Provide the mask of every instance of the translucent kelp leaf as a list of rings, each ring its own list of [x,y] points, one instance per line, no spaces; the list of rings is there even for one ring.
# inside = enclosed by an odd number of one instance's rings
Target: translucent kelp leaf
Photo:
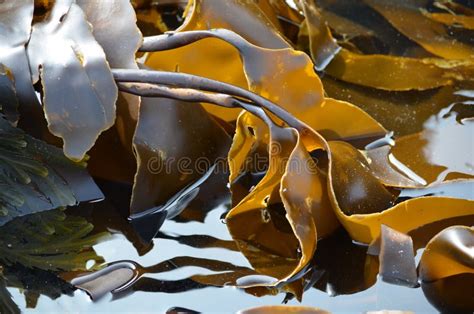
[[[220,159],[221,165],[227,153],[230,142],[228,135],[207,113],[202,107],[164,98],[144,98],[142,102],[134,142],[138,166],[133,191],[131,203],[131,213],[134,214],[166,203],[168,199],[201,177]]]
[[[296,129],[279,127],[266,117],[264,113],[258,109],[254,109],[268,126],[270,135],[268,148],[269,160],[268,170],[263,178],[249,193],[245,198],[230,211],[226,217],[226,224],[233,238],[237,243],[239,248],[257,271],[263,275],[271,277],[262,281],[249,283],[248,286],[276,286],[291,279],[296,280],[295,276],[302,273],[309,262],[316,248],[317,237],[316,226],[320,226],[324,235],[334,230],[337,225],[330,221],[331,213],[326,217],[326,212],[330,209],[324,201],[324,184],[314,162],[301,141]],[[234,143],[239,143],[241,139],[235,139]],[[235,156],[232,152],[234,145],[229,156]],[[242,130],[236,133],[237,138]],[[234,163],[231,158],[230,164]]]
[[[449,218],[465,216],[474,214],[474,201],[444,197],[422,197],[395,204],[397,193],[384,187],[373,175],[363,154],[349,144],[342,142],[327,142],[317,133],[309,129],[301,136],[307,150],[323,149],[328,153],[327,157],[323,154],[316,158],[317,165],[327,173],[329,197],[334,211],[340,222],[355,241],[363,243],[370,243],[380,236],[380,226],[384,224],[400,232],[406,233],[419,227],[434,222]]]
[[[381,224],[384,224],[400,232],[406,233],[429,223],[453,217],[465,216],[474,214],[474,202],[469,200],[441,197],[423,197],[413,199],[394,205],[395,197],[379,183],[375,177],[369,179],[373,174],[365,168],[362,154],[352,148],[353,159],[347,158],[348,165],[356,162],[360,165],[351,169],[352,175],[348,177],[343,171],[335,169],[341,165],[336,160],[345,160],[351,149],[349,145],[341,143],[336,145],[332,142],[329,146],[330,154],[328,182],[330,198],[336,214],[342,224],[354,240],[363,243],[369,243],[378,238]],[[347,185],[352,186],[354,193],[347,195],[346,191]],[[371,208],[375,211],[363,215],[357,211],[367,212]],[[364,183],[359,184],[360,176],[365,176]],[[368,205],[361,206],[365,201]],[[348,198],[352,202],[345,202]],[[374,182],[372,186],[367,183]],[[339,149],[342,144],[344,149]],[[342,206],[351,206],[345,208]]]
[[[422,90],[451,84],[455,81],[470,79],[473,73],[473,69],[469,62],[450,62],[438,59],[420,59],[390,56],[378,54],[363,55],[341,48],[336,42],[314,2],[309,0],[303,2],[309,36],[309,50],[318,70],[326,68],[325,72],[334,77],[351,83],[388,90],[409,90],[413,89]]]
[[[128,69],[138,69],[135,57],[137,51],[142,42],[142,36],[136,24],[137,20],[132,4],[127,0],[109,0],[105,1],[95,0],[77,0],[76,3],[83,11],[87,20],[92,26],[93,36],[103,49],[110,67]],[[138,113],[140,101],[140,97],[123,93],[124,101],[117,101],[117,118],[116,123],[123,142],[127,147],[131,147],[132,139],[138,117]]]
[[[465,226],[452,226],[442,231],[430,240],[425,249],[421,258],[419,267],[420,279],[426,282],[430,282],[461,274],[474,274],[474,228]]]
[[[32,106],[37,104],[36,96],[31,81],[30,71],[28,67],[28,59],[25,49],[25,45],[28,41],[30,37],[31,27],[33,16],[34,4],[34,0],[20,0],[16,1],[3,1],[0,4],[0,62],[10,69],[14,79],[15,87],[19,101],[24,106]]]
[[[376,134],[361,134],[362,127],[355,123],[346,124],[342,123],[352,119],[369,123],[367,128],[380,134],[383,129],[379,124],[364,112],[345,102],[339,102],[329,99],[325,104],[321,82],[314,70],[314,65],[306,54],[289,48],[281,49],[269,49],[256,46],[245,40],[234,32],[222,29],[207,31],[198,31],[172,34],[161,37],[164,41],[152,40],[144,43],[144,51],[153,50],[155,43],[162,49],[161,42],[168,49],[188,43],[215,37],[231,44],[239,51],[243,62],[246,79],[250,90],[276,103],[316,130],[320,130],[319,121],[323,129],[333,137],[338,134],[342,134],[348,138],[355,137],[373,136]],[[331,116],[335,111],[329,110],[337,106],[340,119]],[[168,43],[164,44],[165,37]]]
[[[336,55],[325,71],[332,76],[341,80],[360,85],[372,87],[380,89],[398,91],[413,90],[424,90],[452,84],[457,81],[471,80],[474,71],[472,66],[467,62],[448,61],[437,59],[420,59],[382,55],[364,55],[353,53],[344,49]]]
[[[90,234],[94,227],[84,219],[80,217],[70,216],[59,210],[55,210],[18,218],[1,227],[2,237],[0,241],[0,261],[6,265],[19,264],[31,268],[38,268],[44,270],[58,270],[69,271],[85,269],[86,264],[89,260],[93,260],[97,263],[103,262],[102,258],[97,256],[91,247],[107,234]]]
[[[13,123],[17,121],[19,117],[18,112],[18,101],[15,89],[14,83],[14,79],[9,69],[0,63],[0,112],[4,115],[6,119]]]
[[[367,152],[373,166],[383,172],[388,168],[392,168],[415,182],[415,186],[428,185],[456,179],[474,178],[474,145],[472,145],[472,134],[474,134],[474,120],[470,118],[463,119],[457,122],[458,112],[449,113],[449,107],[425,122],[425,131],[398,138],[393,147],[383,147]],[[379,179],[383,177],[382,173],[378,175]]]
[[[324,19],[321,15],[315,3],[315,0],[303,0],[302,2],[305,18],[305,22],[308,32],[311,57],[314,61],[316,69],[319,71],[323,70],[340,50],[341,48],[332,36],[331,32]]]
[[[474,57],[474,48],[462,42],[451,36],[447,29],[441,24],[423,15],[419,8],[419,4],[423,4],[423,1],[412,1],[408,0],[398,1],[391,1],[385,0],[381,1],[365,0],[369,5],[382,15],[398,30],[406,36],[420,45],[429,52],[449,60],[472,60]]]
[[[38,82],[41,76],[44,94],[44,109],[50,132],[64,140],[64,151],[67,156],[73,159],[82,159],[84,155],[93,145],[100,133],[113,125],[115,120],[115,102],[117,98],[117,87],[110,72],[103,50],[93,37],[90,27],[81,9],[76,4],[69,1],[56,2],[49,17],[44,21],[34,25],[27,51],[30,62],[30,66],[34,83]]]
[[[4,272],[5,279],[8,287],[19,289],[23,292],[25,299],[27,308],[35,308],[40,297],[41,296],[46,296],[51,299],[54,300],[64,295],[73,295],[74,287],[59,277],[53,272],[36,268],[30,268],[17,263],[13,265],[5,267]]]
[[[307,112],[306,117],[301,117],[306,123],[312,127],[327,140],[337,140],[365,142],[380,138],[389,133],[383,126],[360,108],[348,102],[326,97],[321,105],[315,106]]]
[[[67,159],[58,148],[51,146],[24,134],[21,130],[13,127],[4,119],[0,117],[0,166],[1,170],[0,175],[0,226],[16,217],[69,205],[74,205],[81,201],[99,200],[103,195],[88,174],[83,165],[74,163]]]
[[[374,177],[367,161],[363,155],[349,144],[342,142],[329,142],[329,146],[331,151],[331,161],[332,169],[331,173],[332,181],[332,186],[336,195],[339,208],[347,215],[376,213],[384,210],[392,206],[396,200],[397,196],[390,192],[378,179]]]

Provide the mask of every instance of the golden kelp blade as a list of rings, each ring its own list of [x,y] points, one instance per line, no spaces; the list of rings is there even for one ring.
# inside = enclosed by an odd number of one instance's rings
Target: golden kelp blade
[[[412,1],[365,0],[365,2],[382,15],[398,30],[403,34],[420,45],[429,52],[449,60],[468,60],[472,61],[474,58],[474,47],[464,43],[451,36],[443,25],[423,15],[416,5],[416,2]]]
[[[448,25],[446,26],[460,27],[471,30],[474,30],[474,17],[470,16],[460,15],[456,15],[445,13],[427,13],[426,11],[425,15],[431,19],[443,24]]]
[[[449,218],[465,216],[474,214],[474,201],[444,197],[422,197],[413,199],[394,205],[395,195],[378,183],[372,173],[368,169],[368,164],[363,155],[349,144],[342,142],[333,142],[327,143],[316,133],[307,133],[301,136],[308,151],[321,147],[328,152],[328,191],[332,206],[338,219],[354,240],[363,243],[369,243],[379,237],[381,224],[384,224],[400,232],[406,233],[419,227],[434,222]],[[360,182],[360,177],[365,177],[365,181]],[[375,211],[372,213],[358,213],[358,212]],[[341,209],[341,205],[347,207]]]
[[[286,48],[290,45],[281,37],[264,14],[254,2],[249,0],[239,1],[235,0],[225,1],[196,0],[191,2],[189,12],[182,26],[175,31],[180,32],[195,30],[205,30],[217,28],[225,28],[239,33],[247,40],[262,47],[273,48]],[[242,70],[242,64],[238,53],[230,44],[214,39],[206,39],[187,46],[169,51],[151,53],[145,64],[155,69],[184,72],[221,81],[242,87],[247,88],[247,82]],[[228,121],[236,120],[240,110],[225,109],[205,104],[206,109],[221,118]]]
[[[402,136],[422,131],[424,128],[424,123],[428,120],[435,114],[454,103],[467,101],[469,99],[455,92],[460,88],[453,85],[445,86],[435,89],[420,91],[393,92],[361,86],[335,79],[326,74],[322,79],[325,91],[330,97],[351,102],[366,112],[387,129],[394,132],[394,136]],[[463,89],[471,89],[470,84],[466,84]]]
[[[420,261],[419,271],[421,280],[426,282],[430,282],[442,279],[448,277],[463,274],[474,274],[474,228],[465,226],[452,226],[440,232],[427,244]]]
[[[33,84],[41,80],[44,94],[43,99],[45,116],[48,122],[48,127],[51,133],[63,139],[65,155],[74,160],[82,160],[85,154],[94,144],[100,133],[112,126],[115,121],[115,103],[118,92],[103,50],[94,38],[89,25],[83,12],[78,5],[69,1],[55,3],[51,13],[45,21],[34,24],[27,50]],[[71,76],[74,76],[74,84],[71,83]]]
[[[279,127],[266,117],[264,112],[259,110],[270,130],[269,151],[269,167],[266,174],[263,178],[237,206],[230,211],[226,218],[227,225],[232,236],[241,250],[256,270],[265,275],[276,278],[263,283],[250,285],[275,286],[287,281],[296,275],[302,272],[311,259],[316,248],[317,236],[315,223],[323,223],[319,220],[318,214],[330,209],[322,203],[324,188],[324,180],[320,180],[320,173],[294,129]],[[284,211],[280,211],[278,207],[279,203],[283,203]],[[242,130],[236,133],[237,138],[242,134]],[[237,139],[236,142],[246,139]]]
[[[452,84],[457,81],[471,80],[474,73],[474,67],[469,63],[465,62],[447,61],[439,59],[429,58],[420,59],[382,55],[362,55],[342,49],[334,58],[325,71],[332,76],[347,82],[370,87],[386,90],[396,91],[419,90],[425,90]]]
[[[108,62],[111,68],[139,69],[135,59],[135,55],[143,40],[142,35],[136,24],[137,18],[134,10],[129,0],[109,0],[105,1],[89,0],[78,0],[77,3],[84,13],[88,22],[92,25],[93,33],[94,37],[104,50]],[[122,93],[122,99],[117,100],[117,116],[116,123],[123,145],[131,151],[132,139],[137,121],[140,102],[140,97],[129,94]]]
[[[306,54],[292,49],[267,49],[256,46],[248,42],[238,35],[227,30],[219,29],[210,31],[199,31],[184,33],[180,35],[195,36],[199,38],[218,38],[231,44],[239,51],[243,61],[244,71],[250,90],[276,103],[316,130],[323,130],[334,139],[345,139],[383,136],[386,132],[384,128],[364,112],[349,103],[332,100],[325,101],[321,81],[314,71],[312,62]],[[361,127],[356,121],[369,124]],[[332,115],[337,112],[340,119]]]

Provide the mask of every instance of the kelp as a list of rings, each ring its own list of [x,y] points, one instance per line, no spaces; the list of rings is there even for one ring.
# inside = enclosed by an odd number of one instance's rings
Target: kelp
[[[457,81],[469,81],[473,73],[473,68],[471,63],[462,59],[453,61],[431,58],[420,59],[416,58],[400,57],[378,54],[369,54],[365,55],[342,48],[333,37],[326,21],[313,1],[303,1],[306,20],[304,26],[307,30],[309,41],[309,50],[317,70],[326,72],[333,77],[351,83],[385,90],[400,91],[416,89],[417,90],[424,90],[452,84]],[[305,49],[303,39],[298,46]],[[304,39],[304,35],[299,36]]]
[[[466,226],[454,226],[445,229],[430,240],[423,253],[420,262],[419,271],[421,280],[425,282],[431,282],[442,279],[447,277],[454,276],[461,274],[474,274],[474,254],[473,250],[474,242],[474,229]]]
[[[268,126],[270,135],[268,152],[269,156],[269,167],[265,176],[244,199],[231,210],[226,217],[226,223],[232,236],[242,251],[257,270],[268,276],[278,279],[273,282],[269,282],[264,285],[276,285],[291,278],[303,270],[308,263],[316,248],[317,236],[313,215],[317,216],[325,211],[324,205],[318,202],[324,186],[315,173],[309,172],[316,169],[314,163],[302,144],[296,131],[290,128],[282,128],[273,123],[262,111],[257,113]],[[272,203],[282,202],[286,213],[286,219],[281,222],[282,214],[271,208]],[[275,267],[276,262],[270,262],[279,256],[285,263]],[[246,224],[247,228],[241,228],[242,224]]]
[[[454,37],[445,29],[443,25],[423,15],[419,9],[419,5],[424,3],[424,1],[410,1],[406,0],[400,1],[381,1],[365,0],[365,2],[387,19],[394,27],[406,36],[420,45],[425,49],[432,53],[448,60],[461,60],[472,61],[474,55],[474,51],[473,47],[458,40]]]
[[[27,107],[37,105],[37,101],[33,87],[31,83],[30,72],[28,66],[28,57],[25,48],[26,44],[30,38],[31,27],[34,7],[33,0],[20,0],[18,1],[5,1],[0,4],[0,62],[11,70],[11,74],[14,79],[18,100],[23,106]]]
[[[419,271],[423,291],[428,300],[440,311],[467,313],[471,311],[474,305],[472,298],[472,284],[474,277],[474,255],[473,251],[474,241],[474,231],[472,227],[462,226],[452,226],[443,230],[431,239],[427,245],[421,257],[419,267]]]
[[[0,183],[1,187],[0,194],[0,226],[16,217],[38,212],[76,204],[81,201],[91,201],[103,198],[102,194],[88,174],[84,164],[75,163],[69,160],[62,154],[61,150],[25,134],[22,130],[13,127],[4,118],[0,117],[0,153],[1,167]]]
[[[104,51],[110,67],[134,69],[139,69],[135,59],[135,55],[142,42],[142,36],[136,24],[137,19],[133,8],[130,1],[124,0],[98,1],[76,0],[77,5],[82,9],[88,22],[92,25],[92,29],[94,38]],[[140,97],[128,94],[123,94],[123,99],[116,102],[117,110],[117,114],[115,125],[118,130],[125,147],[131,147],[132,139],[137,121],[140,102]]]
[[[242,252],[254,269],[217,261],[190,257],[175,258],[148,268],[137,264],[124,270],[106,269],[83,288],[95,296],[128,290],[179,292],[211,286],[235,285],[256,296],[286,291],[300,299],[305,290],[315,285],[324,290],[338,280],[330,276],[341,266],[321,257],[318,241],[325,242],[342,225],[354,242],[368,244],[381,237],[381,276],[415,286],[414,269],[407,280],[396,273],[406,264],[391,255],[398,244],[409,261],[414,253],[406,236],[402,244],[393,240],[426,224],[474,214],[474,202],[467,191],[472,185],[472,145],[472,113],[471,107],[472,47],[463,37],[469,27],[450,23],[438,15],[420,10],[425,2],[353,1],[297,1],[299,11],[277,1],[189,1],[183,25],[176,31],[142,40],[130,2],[117,0],[104,3],[73,0],[55,3],[49,15],[36,16],[27,49],[33,81],[41,91],[51,133],[63,138],[65,155],[79,161],[105,130],[115,124],[101,139],[108,144],[94,150],[95,170],[109,161],[97,158],[114,150],[114,167],[131,167],[108,176],[115,168],[99,169],[100,176],[130,183],[135,166],[130,164],[136,153],[137,167],[131,203],[132,223],[147,242],[152,241],[165,218],[187,219],[196,215],[185,210],[226,155],[230,142],[229,122],[238,121],[228,157],[233,206],[224,218],[234,242],[204,238],[201,247],[224,247]],[[3,248],[8,264],[18,263],[55,271],[80,269],[86,257],[95,257],[90,248],[97,235],[89,236],[92,226],[79,217],[62,216],[57,211],[45,213],[49,220],[40,227],[48,233],[35,232],[42,218],[20,217],[1,227],[13,229],[5,237],[20,245]],[[55,154],[30,159],[30,139],[11,131],[0,158],[7,156],[5,180],[13,180],[21,191],[38,177],[50,177],[49,162],[63,160]],[[377,263],[361,249],[356,280],[332,290],[334,294],[354,293],[374,284]],[[17,86],[17,70],[0,54],[0,62],[12,70],[0,72],[2,97],[14,122],[16,99],[28,94]],[[196,275],[177,281],[158,280],[141,276],[193,265],[217,272],[210,275]],[[68,178],[60,178],[47,187],[65,193],[56,199],[44,193],[53,208],[75,203],[80,198],[68,189]],[[7,9],[13,13],[10,25],[17,30],[28,21],[31,4],[23,6],[0,5],[0,17]],[[426,255],[424,268],[425,285],[458,277],[458,273],[442,278],[430,277],[439,267]],[[140,70],[135,61],[139,44],[149,66],[166,72]],[[23,200],[8,189],[1,196],[18,208]],[[429,247],[443,254],[463,250],[438,249],[436,236]],[[297,40],[288,26],[302,23],[300,36]],[[86,252],[78,252],[64,242],[85,244]],[[34,233],[31,239],[18,239],[20,228]],[[309,49],[314,61],[292,46]],[[24,54],[24,35],[15,48]],[[446,5],[447,10],[467,12],[465,8]],[[4,50],[13,49],[9,36]],[[456,193],[449,192],[460,185],[464,188]],[[200,218],[205,217],[206,209],[203,203]],[[449,254],[450,263],[459,256]],[[159,33],[169,26],[158,25]],[[10,157],[13,152],[25,159]],[[60,229],[61,220],[68,230]],[[46,263],[50,258],[55,266]]]
[[[415,91],[393,92],[366,87],[341,81],[327,75],[322,78],[325,91],[330,97],[350,102],[362,109],[387,129],[394,132],[396,136],[406,135],[419,132],[423,130],[425,122],[430,119],[432,115],[437,113],[455,103],[462,103],[469,101],[469,97],[462,96],[459,92],[465,89],[468,90],[471,88],[469,84],[465,87],[461,86],[446,86],[435,89],[423,91]]]
[[[240,52],[243,61],[244,71],[250,90],[277,103],[289,112],[316,130],[324,130],[332,133],[333,137],[340,139],[339,134],[348,138],[361,136],[360,132],[363,127],[356,123],[350,123],[351,128],[342,123],[352,119],[369,124],[366,128],[375,132],[369,136],[378,136],[383,135],[384,129],[374,120],[364,112],[354,107],[350,103],[324,99],[321,81],[314,71],[311,60],[303,53],[290,49],[266,49],[253,45],[234,33],[220,29],[208,31],[200,31],[153,37],[144,43],[142,51],[169,49],[179,47],[187,43],[191,43],[208,38],[218,38],[231,44]],[[345,118],[342,122],[331,118],[331,114],[337,105],[338,112]],[[279,70],[275,74],[274,65],[275,61],[278,65]],[[305,77],[304,82],[299,81],[297,77]]]
[[[341,48],[333,37],[329,28],[317,8],[314,0],[304,0],[302,2],[305,18],[305,25],[307,29],[309,40],[311,56],[315,64],[316,69],[319,71],[323,70],[339,52]]]
[[[473,73],[473,67],[470,63],[427,58],[421,59],[380,55],[360,55],[343,49],[326,68],[326,72],[337,79],[356,84],[385,90],[398,91],[413,90],[425,90],[453,84],[457,81],[462,81],[471,80]]]
[[[52,271],[63,271],[84,270],[88,261],[93,260],[96,268],[103,260],[92,250],[92,246],[105,237],[106,233],[90,234],[94,227],[83,218],[67,215],[62,210],[54,210],[18,218],[1,227],[2,237],[0,241],[0,261],[5,265],[21,264],[26,267]]]
[[[396,197],[375,179],[374,175],[368,169],[368,162],[361,153],[345,143],[329,142],[330,153],[343,161],[340,166],[337,162],[329,162],[328,175],[329,195],[336,215],[354,240],[364,243],[370,243],[379,236],[381,223],[401,232],[406,233],[426,224],[452,217],[471,215],[474,211],[474,203],[468,200],[445,197],[426,197],[416,198],[395,204]],[[344,171],[338,172],[341,165],[347,168],[351,175],[347,176]],[[374,212],[364,214],[359,212],[368,208],[373,208]],[[360,177],[364,175],[371,179],[360,183]],[[353,194],[344,192],[351,187],[355,188]],[[364,204],[368,204],[364,207],[358,208],[359,204]],[[350,154],[354,158],[347,158]],[[374,186],[368,184],[372,181]]]
[[[198,0],[189,2],[189,7],[186,18],[182,26],[175,31],[180,32],[195,30],[207,30],[217,28],[224,28],[236,31],[248,41],[266,48],[286,48],[290,45],[283,39],[254,1],[247,0],[241,1],[234,0],[230,1],[217,1]],[[247,87],[247,83],[242,70],[242,64],[237,51],[227,43],[210,38],[172,51],[153,52],[147,59],[146,64],[154,69],[184,72],[210,78],[243,87]],[[206,109],[227,121],[236,120],[240,110],[224,110],[211,106],[205,105]]]
[[[100,133],[113,125],[115,120],[115,102],[117,98],[117,88],[114,82],[103,50],[94,38],[84,14],[78,5],[71,0],[55,3],[51,13],[45,22],[36,23],[33,27],[27,50],[33,82],[41,81],[43,88],[43,98],[45,115],[48,122],[48,127],[51,133],[63,139],[65,155],[76,160],[81,160],[85,154],[93,145]]]
[[[19,264],[15,264],[14,266],[5,268],[4,273],[6,283],[9,288],[16,288],[23,292],[27,309],[28,308],[35,308],[40,296],[45,296],[53,300],[57,299],[63,295],[73,295],[74,287],[59,277],[55,273],[36,268],[29,268]]]
[[[446,13],[434,13],[424,12],[424,15],[437,22],[445,24],[445,25],[454,27],[467,29],[472,30],[474,30],[474,19],[472,16],[458,15]]]

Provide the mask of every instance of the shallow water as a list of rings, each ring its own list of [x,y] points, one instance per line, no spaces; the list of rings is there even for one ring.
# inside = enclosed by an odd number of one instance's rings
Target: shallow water
[[[62,296],[54,301],[45,296],[41,296],[35,309],[25,309],[24,297],[18,289],[9,289],[15,300],[24,311],[57,312],[128,312],[139,305],[140,311],[164,312],[168,309],[174,307],[182,307],[198,311],[209,312],[233,312],[242,309],[260,305],[281,304],[284,295],[256,297],[232,287],[216,288],[206,288],[176,293],[135,291],[131,294],[114,299],[111,294],[96,302],[92,302],[86,293],[81,291],[76,291],[73,296]],[[390,309],[395,310],[409,310],[417,312],[431,312],[435,310],[425,298],[420,288],[415,289],[392,285],[385,283],[379,279],[376,285],[366,290],[350,295],[329,296],[330,292],[326,293],[314,288],[307,291],[304,296],[302,304],[319,307],[330,311],[345,312],[362,312],[372,310]],[[94,246],[95,251],[109,262],[127,259],[131,259],[146,267],[177,256],[186,256],[220,260],[240,266],[251,266],[241,253],[218,248],[205,248],[197,249],[173,240],[159,238],[153,241],[154,245],[153,249],[143,256],[139,255],[131,243],[121,234],[116,234],[112,239]],[[178,239],[182,236],[195,235],[209,235],[224,240],[231,240],[225,225],[221,221],[220,217],[226,211],[226,207],[222,206],[211,211],[204,222],[184,222],[166,221],[161,230],[165,234]],[[198,267],[184,267],[176,270],[145,276],[158,280],[174,281],[184,279],[197,274],[210,274],[214,272]],[[295,299],[288,304],[300,304]]]

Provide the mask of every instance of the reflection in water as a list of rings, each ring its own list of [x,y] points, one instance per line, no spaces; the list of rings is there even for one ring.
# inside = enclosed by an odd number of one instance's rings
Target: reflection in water
[[[121,311],[135,307],[139,303],[141,311],[163,312],[172,307],[178,306],[200,311],[215,312],[217,304],[220,311],[229,312],[260,305],[280,304],[285,295],[256,297],[231,287],[217,288],[200,283],[192,278],[202,279],[210,275],[222,276],[222,268],[209,272],[209,259],[223,266],[233,265],[234,268],[247,269],[251,266],[241,253],[209,244],[214,239],[225,246],[229,243],[230,239],[225,225],[221,223],[220,217],[227,209],[223,206],[215,209],[208,214],[204,223],[196,222],[182,223],[170,220],[164,223],[159,237],[155,239],[153,249],[143,256],[139,256],[135,248],[124,236],[117,234],[109,241],[98,244],[93,248],[108,262],[129,259],[156,273],[146,273],[136,284],[133,295],[106,296],[94,303],[83,291],[76,291],[72,297],[64,295],[55,301],[43,296],[39,298],[36,311],[45,312],[57,311],[66,312],[82,312]],[[380,281],[375,284],[376,274],[367,270],[377,268],[377,261],[366,255],[366,247],[353,244],[348,236],[341,230],[335,236],[321,242],[319,258],[315,263],[324,271],[324,277],[316,286],[324,291],[313,289],[306,290],[302,304],[338,311],[360,312],[377,309],[406,309],[418,311],[433,311],[432,307],[425,301],[421,289],[409,289],[386,284]],[[15,301],[24,309],[24,299],[19,290],[10,289]],[[197,246],[190,242],[192,234],[198,235]],[[173,264],[183,266],[187,260],[189,266],[180,268],[164,266]],[[326,291],[339,296],[335,298],[329,296]],[[300,304],[295,300],[289,300],[289,304]],[[393,299],[392,295],[398,295],[397,301]],[[207,244],[203,244],[202,238],[206,240]]]
[[[430,118],[425,124],[425,131],[422,138],[427,142],[423,149],[424,157],[427,161],[434,165],[441,165],[447,168],[447,171],[443,172],[437,179],[438,182],[443,180],[449,173],[454,172],[464,173],[474,175],[474,142],[472,138],[474,131],[474,119],[463,119],[460,124],[457,120],[457,113],[449,113],[449,106],[446,110],[442,110],[439,114]]]

